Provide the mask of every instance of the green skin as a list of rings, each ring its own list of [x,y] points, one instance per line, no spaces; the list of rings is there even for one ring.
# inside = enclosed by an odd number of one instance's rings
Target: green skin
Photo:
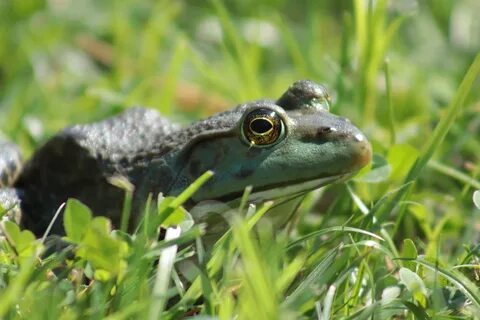
[[[192,197],[194,201],[213,199],[229,201],[240,197],[245,187],[249,185],[255,186],[253,192],[269,191],[265,197],[259,194],[257,200],[265,200],[284,196],[294,192],[304,192],[346,177],[357,171],[369,161],[371,153],[369,143],[361,132],[345,120],[329,113],[323,109],[303,109],[287,111],[271,102],[263,101],[242,106],[238,113],[231,115],[237,125],[233,127],[206,133],[198,136],[172,157],[172,163],[181,164],[179,177],[172,187],[173,194],[177,194],[199,175],[207,170],[214,170],[216,175]],[[243,115],[248,114],[249,110],[260,108],[274,109],[283,119],[286,126],[286,133],[284,138],[273,146],[263,148],[250,146],[242,134],[241,124]],[[321,128],[334,128],[331,133],[323,133]],[[319,180],[317,184],[311,184],[314,180]],[[287,194],[281,191],[286,190]]]
[[[371,161],[371,146],[361,131],[344,118],[328,113],[329,97],[324,87],[313,82],[304,80],[294,83],[277,101],[260,100],[240,105],[233,109],[216,115],[183,128],[162,118],[155,111],[144,109],[131,109],[118,116],[98,123],[67,128],[49,141],[34,154],[13,184],[0,190],[0,204],[9,208],[14,202],[19,204],[15,219],[39,235],[43,233],[61,203],[72,197],[79,199],[91,208],[95,213],[109,216],[117,227],[120,220],[124,191],[110,183],[110,177],[120,175],[128,179],[135,188],[133,206],[133,219],[137,219],[147,195],[161,192],[165,195],[177,195],[208,169],[216,174],[196,192],[187,206],[192,206],[206,200],[214,200],[230,203],[240,197],[247,186],[254,186],[250,199],[254,202],[301,194],[329,183],[347,179]],[[247,136],[244,124],[249,113],[260,108],[273,111],[282,124],[278,137],[272,143],[261,146],[252,144]],[[63,234],[61,219],[54,224],[52,233]]]

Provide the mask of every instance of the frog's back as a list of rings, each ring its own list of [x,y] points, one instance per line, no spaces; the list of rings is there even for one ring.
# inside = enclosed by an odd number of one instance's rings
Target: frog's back
[[[132,108],[119,115],[96,123],[69,127],[60,132],[39,149],[27,163],[13,186],[25,194],[22,200],[23,223],[27,228],[40,231],[45,229],[60,204],[70,197],[76,198],[86,203],[94,212],[112,217],[117,221],[112,215],[120,212],[124,191],[112,185],[108,180],[111,176],[122,175],[134,184],[142,178],[153,154],[158,157],[169,151],[169,147],[163,143],[167,136],[180,127],[164,118],[155,110],[139,108]],[[60,221],[55,225],[60,231],[61,227]]]

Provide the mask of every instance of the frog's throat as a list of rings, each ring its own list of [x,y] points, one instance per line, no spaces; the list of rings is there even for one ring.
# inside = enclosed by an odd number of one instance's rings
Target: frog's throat
[[[259,202],[267,200],[274,200],[278,198],[299,196],[305,193],[334,182],[338,182],[346,180],[355,173],[345,173],[326,177],[321,177],[314,179],[302,180],[274,185],[260,187],[258,188],[253,187],[253,191],[249,197],[249,202]],[[224,195],[217,198],[215,200],[227,203],[234,203],[243,196],[243,189],[242,191]]]

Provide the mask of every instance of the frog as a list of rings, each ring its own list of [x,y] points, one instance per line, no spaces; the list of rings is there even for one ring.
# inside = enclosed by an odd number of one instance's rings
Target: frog
[[[261,99],[239,104],[232,108],[185,126],[172,122],[154,109],[139,107],[128,108],[120,114],[97,122],[70,126],[57,133],[35,151],[28,161],[23,162],[18,147],[9,142],[0,143],[0,206],[9,210],[3,218],[12,220],[41,237],[49,227],[50,234],[64,235],[63,217],[52,219],[66,199],[74,198],[86,205],[95,214],[105,216],[110,219],[114,227],[119,227],[126,190],[111,180],[120,177],[132,187],[131,225],[138,222],[149,195],[177,196],[206,171],[213,171],[213,176],[195,192],[185,206],[187,210],[199,203],[211,200],[224,203],[234,203],[243,196],[246,187],[252,186],[247,201],[254,203],[270,200],[275,201],[287,196],[299,196],[328,184],[347,180],[370,162],[372,154],[371,144],[363,133],[346,118],[330,112],[331,99],[326,87],[311,80],[299,80],[290,85],[278,99]]]

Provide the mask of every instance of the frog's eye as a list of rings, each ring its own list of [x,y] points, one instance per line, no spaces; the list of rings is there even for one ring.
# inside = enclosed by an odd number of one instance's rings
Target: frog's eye
[[[242,128],[244,137],[251,146],[268,146],[278,142],[283,135],[284,129],[284,124],[280,116],[273,110],[265,108],[259,108],[248,113],[243,120]]]

